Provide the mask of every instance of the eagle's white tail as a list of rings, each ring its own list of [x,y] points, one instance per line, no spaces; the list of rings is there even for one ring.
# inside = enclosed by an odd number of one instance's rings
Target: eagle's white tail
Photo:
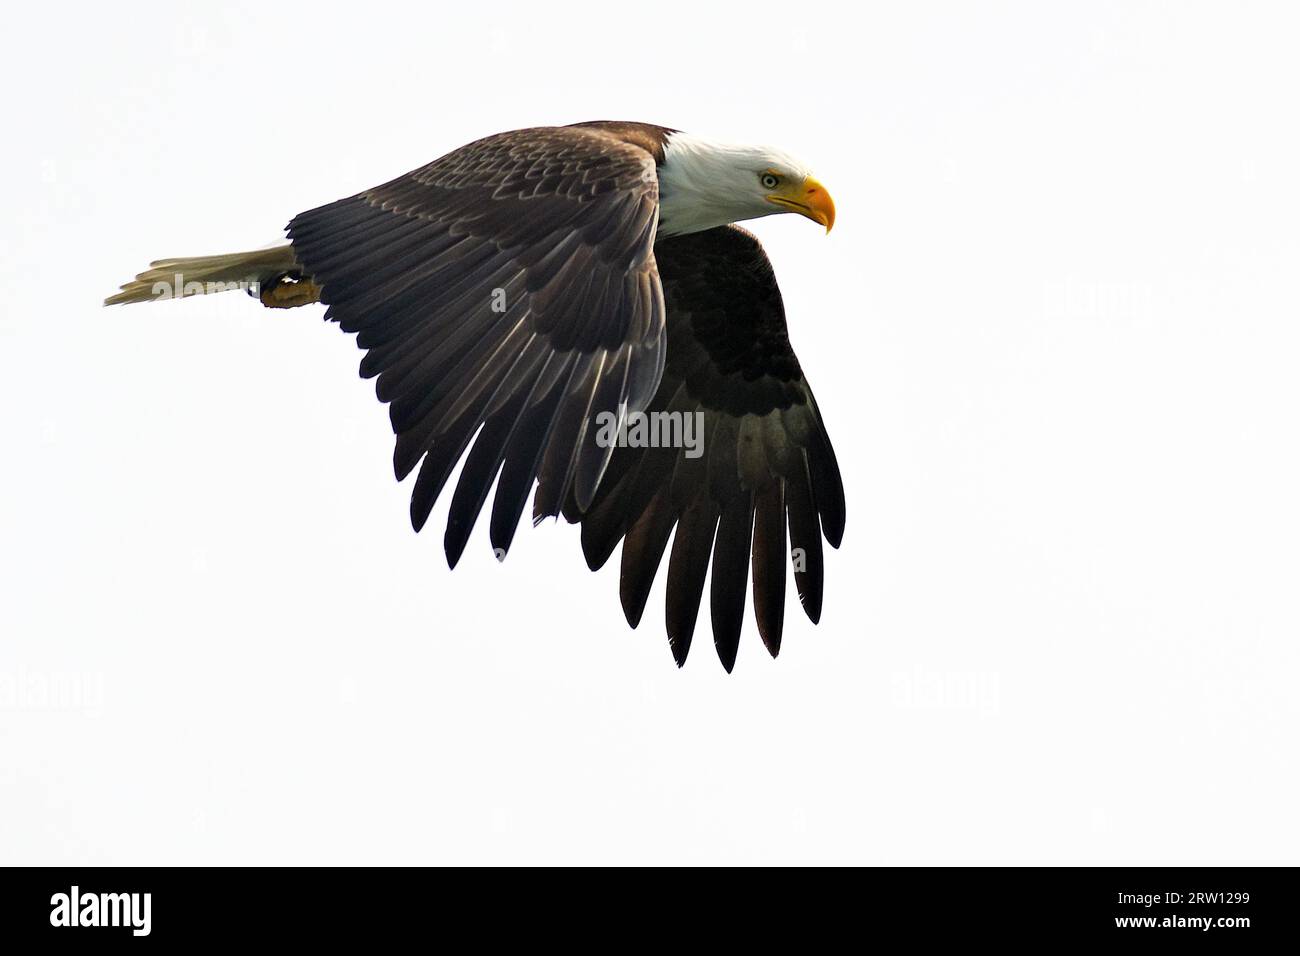
[[[121,291],[105,299],[105,305],[133,303],[239,289],[243,289],[257,296],[263,286],[270,286],[287,274],[297,275],[299,267],[290,244],[286,243],[271,248],[220,255],[163,259],[151,263],[151,268],[122,286]]]

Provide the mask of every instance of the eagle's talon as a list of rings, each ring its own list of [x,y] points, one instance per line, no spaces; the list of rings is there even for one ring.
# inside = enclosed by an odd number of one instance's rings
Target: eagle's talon
[[[269,308],[293,308],[318,302],[320,298],[320,288],[311,279],[302,277],[299,273],[288,273],[263,284],[259,292],[259,298],[263,305]]]

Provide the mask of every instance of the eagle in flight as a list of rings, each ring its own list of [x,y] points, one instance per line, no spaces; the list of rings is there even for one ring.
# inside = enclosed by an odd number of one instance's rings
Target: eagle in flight
[[[454,568],[495,482],[488,532],[494,552],[504,558],[534,483],[533,521],[559,515],[579,524],[588,566],[600,569],[621,540],[620,603],[635,629],[670,538],[665,619],[671,651],[679,667],[687,658],[710,565],[710,615],[717,654],[728,672],[735,664],[750,575],[757,630],[773,657],[781,645],[789,552],[800,603],[814,624],[821,616],[824,538],[838,548],[846,519],[841,475],[817,405],[789,342],[782,299],[769,261],[756,237],[732,223],[778,213],[795,212],[831,230],[836,213],[830,195],[802,164],[777,149],[721,143],[655,125],[604,121],[503,132],[469,144],[390,182],[298,215],[287,226],[288,243],[252,252],[157,261],[104,304],[130,303],[243,287],[271,308],[317,303],[366,351],[359,368],[388,406],[396,440],[394,467],[399,481],[418,468],[409,513],[418,532],[460,459],[465,458],[451,501],[444,542],[448,564]],[[698,443],[656,442],[628,423],[675,420],[698,424]]]

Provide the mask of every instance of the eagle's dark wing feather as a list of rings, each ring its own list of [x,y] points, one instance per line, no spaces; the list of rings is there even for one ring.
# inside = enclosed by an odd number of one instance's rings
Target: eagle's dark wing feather
[[[787,543],[792,556],[795,581],[805,613],[816,623],[821,613],[823,573],[822,536],[835,548],[841,541],[845,517],[843,489],[836,460],[811,391],[788,341],[782,301],[769,261],[755,237],[739,227],[729,226],[661,241],[654,247],[667,303],[668,362],[649,411],[700,414],[703,425],[702,455],[688,458],[686,447],[619,447],[589,509],[570,498],[564,512],[571,521],[581,520],[583,550],[592,569],[602,566],[622,538],[621,599],[629,623],[635,628],[675,526],[667,582],[666,624],[672,651],[680,666],[687,656],[708,571],[711,567],[710,607],[715,645],[725,669],[733,668],[744,614],[747,579],[752,573],[755,613],[761,637],[773,657],[779,651],[784,613]]]
[[[414,489],[410,516],[419,530],[457,462],[477,433],[454,494],[444,543],[449,563],[456,564],[497,473],[501,476],[491,518],[491,542],[501,555],[508,548],[535,477],[542,477],[534,518],[556,514],[568,498],[584,508],[591,500],[613,450],[596,444],[589,428],[594,408],[644,408],[653,394],[664,364],[664,302],[653,251],[658,212],[658,183],[652,153],[599,128],[543,128],[499,134],[471,144],[382,186],[296,216],[287,228],[295,256],[321,289],[328,313],[368,351],[360,366],[363,376],[377,376],[377,396],[388,404],[397,439],[393,465],[400,480],[423,461]]]

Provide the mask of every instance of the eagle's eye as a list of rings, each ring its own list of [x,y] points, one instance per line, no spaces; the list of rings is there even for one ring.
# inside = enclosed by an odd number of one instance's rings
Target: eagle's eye
[[[760,181],[763,187],[767,189],[774,189],[780,184],[780,177],[775,174],[768,172],[760,174]]]

